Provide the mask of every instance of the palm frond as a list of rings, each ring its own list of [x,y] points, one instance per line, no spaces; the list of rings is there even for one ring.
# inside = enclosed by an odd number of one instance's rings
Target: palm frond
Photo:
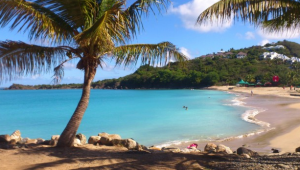
[[[136,64],[139,59],[141,59],[142,64],[149,64],[154,65],[158,64],[160,65],[165,64],[173,59],[176,61],[185,61],[188,59],[184,54],[180,53],[172,43],[168,42],[161,42],[163,43],[155,44],[139,44],[127,45],[116,47],[112,53],[113,57],[116,61],[116,65],[120,65],[124,64],[126,66],[130,64]]]
[[[128,23],[127,20],[126,16],[125,16],[120,13],[124,4],[124,3],[120,2],[119,3],[115,3],[111,8],[106,10],[102,16],[89,28],[85,30],[81,33],[76,36],[75,38],[78,43],[83,45],[84,46],[88,45],[93,48],[89,50],[92,54],[94,52],[92,51],[95,47],[95,45],[101,47],[101,48],[107,46],[114,46],[115,43],[121,43],[121,44],[125,43],[125,40],[129,38],[129,36],[126,24]]]
[[[60,64],[54,68],[54,75],[52,76],[53,78],[53,83],[55,84],[59,84],[63,78],[64,76],[64,64],[71,60],[75,58],[79,58],[77,57],[74,57],[70,58],[64,61]]]
[[[233,18],[236,20],[240,20],[244,22],[249,22],[257,26],[268,26],[262,24],[268,21],[275,19],[280,18],[286,13],[290,11],[300,10],[300,2],[297,0],[279,0],[281,1],[275,0],[221,0],[210,7],[201,13],[197,19],[197,23],[204,24],[208,22],[212,22],[213,20],[218,19],[224,22],[230,20]],[[287,27],[292,24],[285,24],[282,22],[280,23]]]
[[[77,29],[73,29],[72,26],[57,14],[47,8],[36,3],[22,0],[0,0],[0,26],[4,27],[10,24],[10,28],[13,29],[17,28],[20,30],[29,31],[29,39],[35,39],[42,38],[40,39],[50,38],[53,42],[64,41],[71,41],[73,36]]]
[[[66,58],[66,52],[75,51],[70,47],[63,46],[55,47],[46,47],[28,44],[18,41],[2,41],[0,44],[0,81],[10,80],[27,75],[41,74],[50,72],[56,66],[62,63]]]

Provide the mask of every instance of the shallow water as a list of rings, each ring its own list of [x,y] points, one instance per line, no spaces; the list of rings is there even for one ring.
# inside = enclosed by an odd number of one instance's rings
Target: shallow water
[[[122,138],[132,138],[144,145],[158,145],[176,141],[203,140],[223,138],[240,135],[254,131],[260,128],[258,125],[244,121],[241,117],[249,108],[239,106],[239,102],[236,95],[220,91],[206,90],[92,90],[90,102],[79,129],[77,133],[82,133],[88,136],[96,135],[101,132],[114,133],[120,134]],[[22,133],[22,137],[50,139],[51,135],[60,134],[71,116],[77,104],[81,94],[81,90],[33,90],[11,91],[0,90],[0,134],[10,134],[15,130],[19,129]],[[184,110],[183,106],[188,106],[188,110]]]

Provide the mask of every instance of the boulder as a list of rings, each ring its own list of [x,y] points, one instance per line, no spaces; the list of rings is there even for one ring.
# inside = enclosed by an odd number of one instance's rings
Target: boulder
[[[99,132],[98,136],[103,137],[108,137],[109,134],[104,132],[100,133]]]
[[[98,143],[99,143],[101,137],[99,136],[90,136],[88,140],[88,144],[94,144],[94,145]]]
[[[14,131],[11,135],[10,138],[16,140],[17,142],[21,141],[22,137],[21,139],[21,132],[18,130]]]
[[[237,149],[237,153],[238,155],[247,154],[251,157],[254,156],[258,156],[258,153],[244,147],[241,147]]]
[[[220,144],[216,147],[216,152],[221,152],[229,154],[232,154],[233,153],[231,149],[228,147],[224,145]]]
[[[12,139],[9,141],[9,145],[16,145],[18,141],[16,139]]]
[[[75,146],[82,145],[80,140],[78,138],[74,138],[73,146]]]
[[[163,149],[156,147],[153,146],[148,149],[150,150],[158,150],[159,151]]]
[[[11,140],[11,136],[6,134],[7,135],[0,135],[0,143],[7,143]]]
[[[250,159],[251,157],[247,154],[241,154],[241,156],[243,156],[245,158]]]
[[[113,139],[121,139],[121,136],[117,134],[110,134],[103,132],[101,133],[99,133],[98,136],[103,137],[105,137]]]
[[[37,144],[38,140],[36,139],[29,139],[24,143],[29,144]]]
[[[207,143],[204,149],[204,151],[209,152],[216,152],[217,145],[213,143]]]
[[[295,152],[300,152],[300,147],[297,147],[295,150]]]
[[[109,146],[113,146],[112,139],[107,137],[101,137],[99,143],[99,144]]]
[[[177,153],[182,151],[178,148],[167,148],[163,147],[162,150],[162,151],[166,152],[170,152]]]
[[[272,153],[277,153],[281,152],[277,149],[272,148],[271,151],[272,149]]]
[[[45,142],[45,140],[41,138],[37,138],[36,141],[37,139],[37,144],[41,144]]]
[[[131,139],[112,139],[112,144],[115,146],[121,146],[125,147],[130,150],[136,149],[140,149],[136,147],[138,147],[137,142]],[[100,140],[101,142],[101,139]]]
[[[76,138],[80,140],[80,144],[82,144],[82,145],[86,144],[86,140],[87,142],[86,137],[86,136],[80,133],[76,135]]]
[[[60,135],[52,135],[51,139],[49,144],[53,146],[57,146],[56,145],[59,139]]]

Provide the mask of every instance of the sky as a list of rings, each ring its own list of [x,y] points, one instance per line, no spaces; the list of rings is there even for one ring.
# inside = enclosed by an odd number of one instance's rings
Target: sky
[[[287,40],[300,43],[300,32],[287,32],[272,34],[265,32],[260,28],[256,28],[252,25],[245,23],[231,20],[222,24],[217,23],[201,25],[196,24],[196,20],[200,13],[210,6],[217,2],[219,0],[173,0],[171,4],[167,7],[167,11],[162,12],[162,14],[150,15],[144,18],[144,30],[130,43],[145,43],[154,44],[166,41],[173,43],[180,51],[191,59],[207,54],[220,51],[222,48],[225,52],[231,48],[238,49],[255,45],[263,45],[267,43]],[[126,68],[115,66],[113,61],[107,61],[103,69],[98,68],[94,81],[106,79],[117,78],[133,73],[141,65],[139,64]],[[29,85],[46,84],[52,84],[52,77],[53,73],[47,74],[39,74],[23,77],[16,80],[1,83],[0,87],[8,87],[14,83]],[[75,68],[76,62],[65,63],[65,76],[61,83],[83,83],[83,72]],[[7,28],[0,28],[0,41],[10,40],[21,41],[28,43],[39,43],[29,41],[27,33],[12,31]]]

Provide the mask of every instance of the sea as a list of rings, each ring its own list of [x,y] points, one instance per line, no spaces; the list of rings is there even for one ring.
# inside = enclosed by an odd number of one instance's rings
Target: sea
[[[241,136],[257,132],[267,125],[262,122],[256,122],[248,118],[257,114],[262,111],[256,108],[248,107],[244,101],[245,97],[234,94],[221,91],[209,90],[198,90],[194,89],[184,90],[107,90],[93,89],[91,93],[89,105],[80,125],[78,132],[88,136],[97,136],[98,133],[105,132],[111,134],[118,134],[123,138],[131,138],[144,145],[149,146],[167,146],[171,144],[192,141],[217,140]],[[81,95],[81,89],[70,89],[66,90],[0,90],[0,134],[10,134],[16,130],[21,130],[22,137],[50,139],[52,135],[57,135],[61,134],[77,105]]]

